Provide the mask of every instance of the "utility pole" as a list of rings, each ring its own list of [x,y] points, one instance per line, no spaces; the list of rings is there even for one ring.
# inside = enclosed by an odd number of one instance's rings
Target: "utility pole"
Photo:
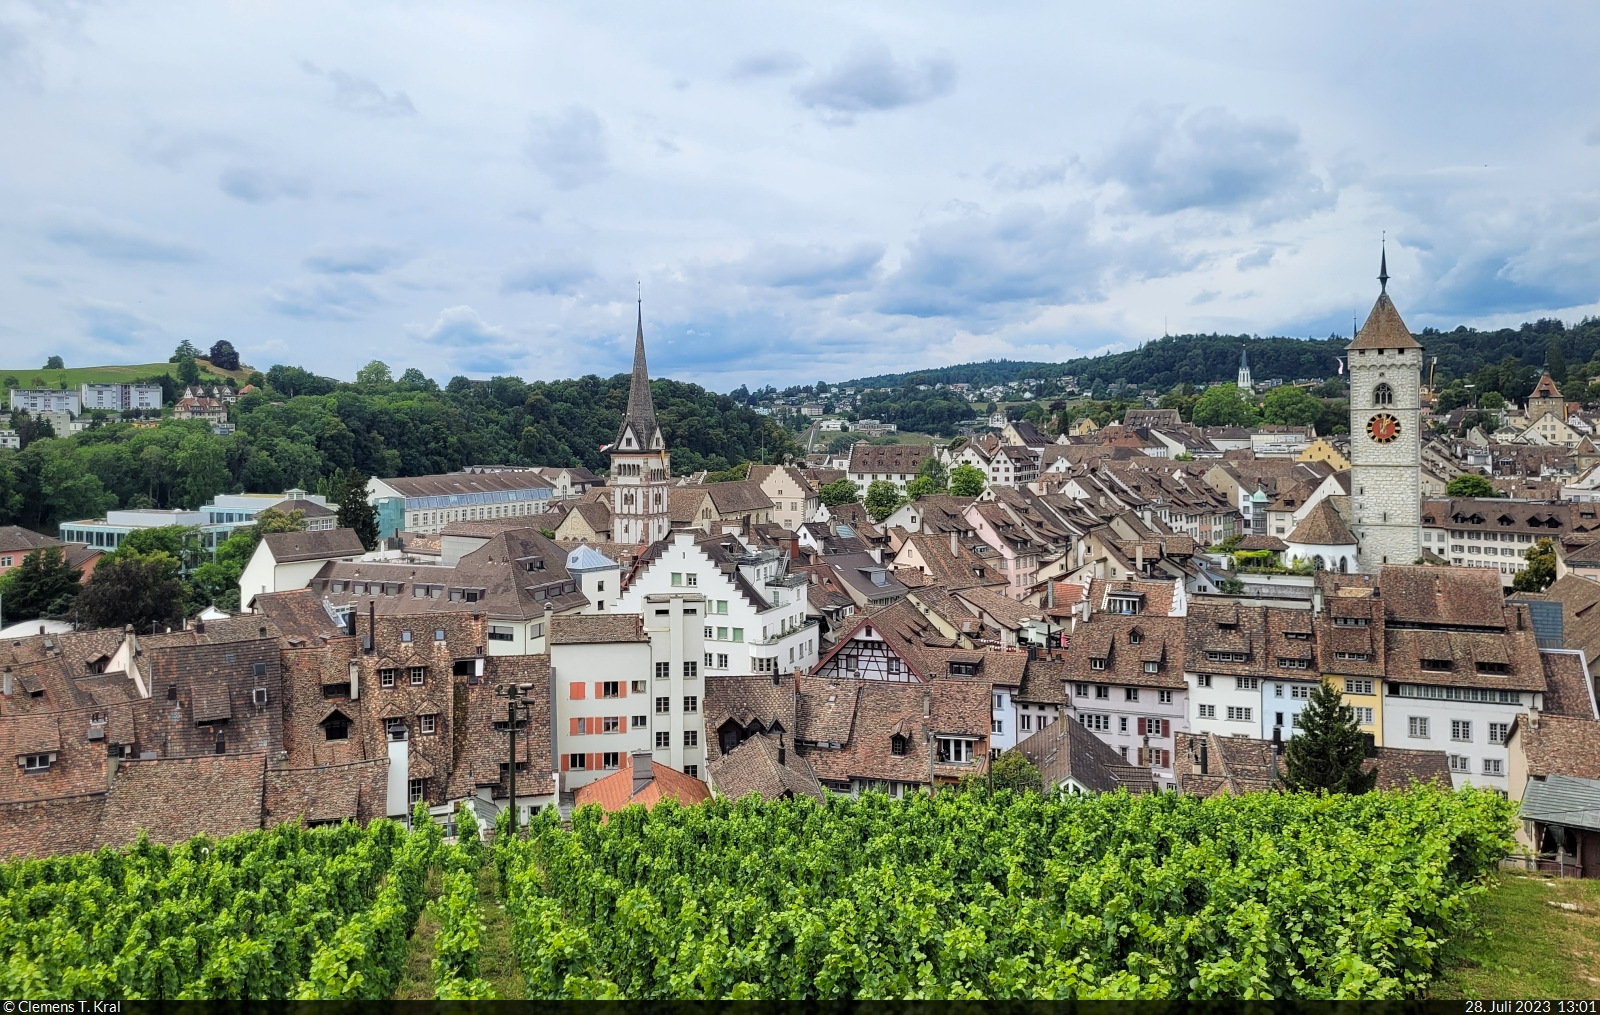
[[[496,694],[503,694],[508,698],[507,713],[509,762],[508,769],[509,781],[508,785],[510,816],[509,823],[510,835],[514,838],[517,832],[518,816],[516,783],[517,747],[517,727],[521,710],[526,707],[522,685],[510,684],[496,690]]]

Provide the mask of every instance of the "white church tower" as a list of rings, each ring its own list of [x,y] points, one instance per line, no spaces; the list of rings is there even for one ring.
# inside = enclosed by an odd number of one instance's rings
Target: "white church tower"
[[[1412,564],[1421,556],[1420,407],[1422,347],[1411,335],[1386,292],[1387,276],[1385,251],[1378,276],[1382,290],[1365,324],[1347,347],[1350,383],[1351,511],[1361,570],[1375,573],[1382,564]]]
[[[1241,348],[1241,359],[1238,373],[1237,386],[1241,392],[1247,393],[1252,390],[1252,379],[1247,357],[1247,351]]]
[[[666,538],[670,529],[669,490],[670,458],[655,415],[645,356],[641,301],[628,403],[616,442],[611,450],[612,465],[608,485],[612,491],[613,537],[617,543],[647,545]]]

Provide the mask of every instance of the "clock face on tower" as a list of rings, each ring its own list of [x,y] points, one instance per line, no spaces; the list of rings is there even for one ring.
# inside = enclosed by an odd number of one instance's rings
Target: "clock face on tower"
[[[1387,413],[1378,413],[1371,417],[1368,423],[1367,428],[1369,435],[1375,442],[1387,444],[1393,441],[1399,436],[1400,430],[1399,422],[1394,415]]]

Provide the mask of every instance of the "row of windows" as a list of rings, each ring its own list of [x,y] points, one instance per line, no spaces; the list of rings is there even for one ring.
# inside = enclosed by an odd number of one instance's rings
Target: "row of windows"
[[[671,675],[671,664],[667,662],[656,662],[654,666],[655,678],[659,680],[669,679]],[[695,661],[684,661],[682,665],[682,675],[686,678],[693,678],[698,676],[699,663]]]
[[[1502,759],[1484,758],[1482,762],[1481,771],[1484,776],[1504,776],[1504,763]],[[1449,755],[1448,760],[1450,771],[1464,774],[1471,773],[1471,759],[1465,756],[1457,755]]]
[[[712,627],[704,627],[704,639],[709,640],[743,642],[744,634],[744,628]]]
[[[1105,685],[1081,683],[1076,683],[1074,687],[1075,697],[1090,697],[1092,687],[1093,697],[1097,699],[1109,699],[1111,688]],[[1141,688],[1133,687],[1124,687],[1124,701],[1139,701]],[[1169,690],[1155,690],[1157,703],[1170,704],[1173,700],[1173,692]]]

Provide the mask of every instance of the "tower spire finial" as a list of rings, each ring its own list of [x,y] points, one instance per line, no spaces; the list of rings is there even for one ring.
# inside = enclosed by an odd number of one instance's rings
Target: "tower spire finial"
[[[1389,277],[1386,265],[1386,231],[1383,232],[1381,241],[1382,247],[1380,266],[1380,275],[1377,277],[1380,282],[1382,292],[1386,292],[1386,287]]]

